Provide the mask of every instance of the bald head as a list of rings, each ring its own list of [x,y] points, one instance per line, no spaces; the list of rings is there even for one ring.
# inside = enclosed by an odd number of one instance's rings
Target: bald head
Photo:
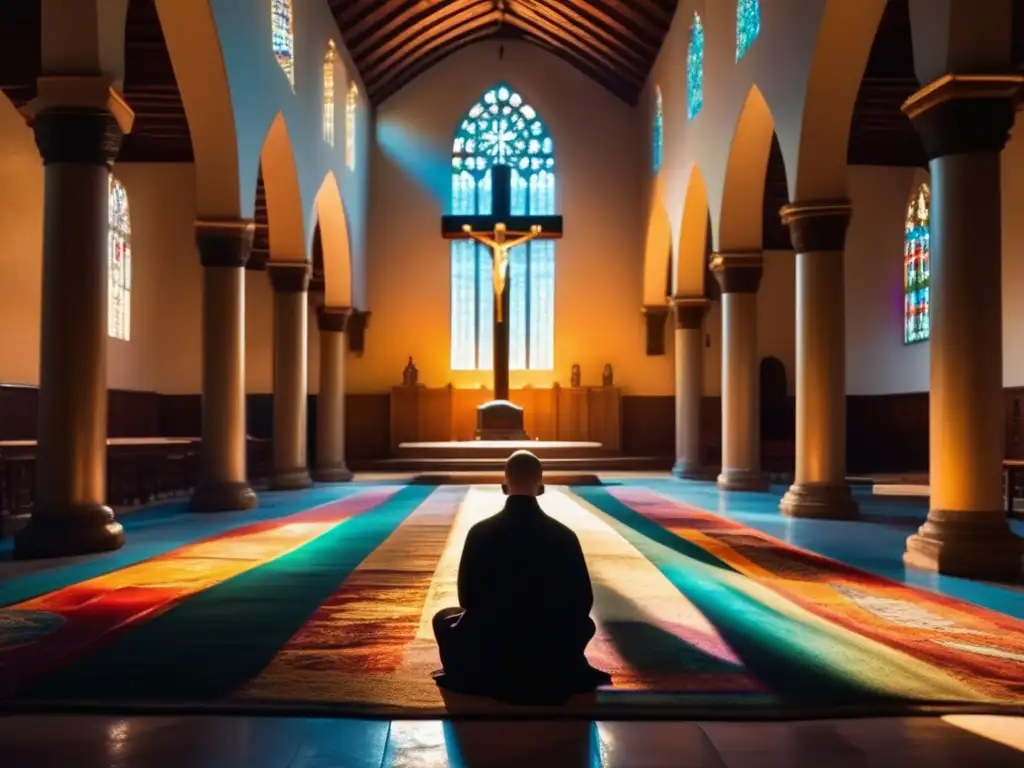
[[[510,495],[521,495],[536,496],[543,493],[543,472],[541,462],[532,452],[525,450],[520,450],[513,453],[508,459],[505,466],[505,492]]]

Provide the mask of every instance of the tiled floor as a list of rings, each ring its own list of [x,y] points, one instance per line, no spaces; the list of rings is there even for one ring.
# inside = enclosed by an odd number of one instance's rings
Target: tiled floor
[[[904,768],[917,765],[932,768],[958,768],[969,765],[998,768],[1024,765],[1024,719],[977,716],[874,720],[839,720],[784,723],[444,723],[437,721],[378,721],[200,716],[137,718],[69,717],[13,717],[0,720],[0,751],[4,765],[20,768],[66,765],[78,768],[417,768],[739,768],[795,768],[801,766]]]

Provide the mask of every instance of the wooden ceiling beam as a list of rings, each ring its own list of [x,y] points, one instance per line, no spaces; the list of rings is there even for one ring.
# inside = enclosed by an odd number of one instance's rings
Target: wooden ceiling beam
[[[546,47],[559,53],[560,57],[568,61],[593,79],[621,97],[626,90],[622,86],[627,84],[626,80],[616,78],[574,47],[568,45],[561,39],[537,27],[514,15],[508,15],[505,19],[506,23],[519,28],[527,38],[532,38],[534,42],[542,40]]]
[[[481,16],[496,13],[490,0],[458,0],[443,10],[422,18],[397,34],[385,39],[372,38],[364,56],[361,52],[357,59],[359,70],[365,79],[382,66],[387,66],[406,55],[430,38],[454,27]]]
[[[570,31],[563,30],[554,24],[541,17],[517,1],[512,8],[512,12],[506,16],[510,24],[515,19],[519,19],[526,24],[523,31],[530,31],[529,25],[545,33],[565,47],[574,51],[577,55],[590,61],[591,69],[611,73],[619,72],[621,76],[637,83],[642,82],[643,76],[628,64],[614,61],[581,43],[579,39]]]
[[[544,3],[544,7],[550,7],[552,13],[563,17],[591,34],[604,40],[607,45],[615,46],[622,56],[626,56],[635,60],[640,66],[648,66],[657,50],[654,46],[650,46],[633,36],[626,37],[601,24],[595,23],[589,18],[578,12],[572,4],[549,0]],[[538,5],[537,0],[519,0],[534,5]]]
[[[390,16],[382,26],[376,27],[368,34],[353,33],[353,47],[349,50],[353,57],[360,59],[367,50],[372,48],[381,41],[390,40],[401,34],[403,30],[414,28],[425,22],[429,23],[448,14],[454,13],[472,5],[480,0],[459,0],[453,3],[449,0],[421,0],[408,6],[403,10]],[[380,4],[386,7],[387,3]]]
[[[380,80],[372,92],[375,99],[381,102],[393,95],[414,79],[428,70],[433,66],[463,48],[477,41],[494,35],[498,25],[483,27],[462,37],[448,45],[436,48],[431,52],[421,56],[401,69],[397,69]]]
[[[435,49],[483,27],[496,26],[500,23],[501,12],[493,10],[481,14],[474,12],[463,12],[441,24],[426,30],[391,57],[378,64],[367,72],[362,73],[368,89],[373,90],[378,83],[386,79],[383,75],[389,70],[402,68],[414,65],[417,59],[428,54]]]
[[[606,62],[611,63],[613,68],[617,66],[634,72],[641,81],[644,77],[643,61],[637,62],[635,52],[632,57],[622,55],[600,40],[591,35],[589,31],[544,3],[536,0],[511,0],[511,10],[522,15],[521,11],[527,11],[536,19],[535,23],[542,23],[551,32],[551,26],[555,27],[568,44],[575,44],[580,48],[589,48],[592,56],[602,55]]]
[[[549,52],[567,63],[619,99],[628,104],[635,105],[637,97],[634,89],[629,89],[623,81],[610,79],[605,72],[596,71],[573,55],[571,50],[559,45],[548,37],[543,37],[535,30],[523,33],[522,40]]]
[[[628,20],[634,28],[638,28],[654,40],[663,40],[667,31],[667,27],[660,28],[646,16],[636,11],[629,3],[622,0],[589,0],[585,9],[581,7],[581,9],[598,17],[600,21],[611,27],[615,27],[628,36],[630,32],[625,25],[615,20],[613,16],[617,14],[620,18]]]

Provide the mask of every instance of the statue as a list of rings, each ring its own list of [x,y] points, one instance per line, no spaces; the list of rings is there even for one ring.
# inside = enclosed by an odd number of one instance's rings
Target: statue
[[[571,371],[571,381],[570,386],[574,388],[579,388],[581,385],[581,372],[579,364],[573,364]]]
[[[418,382],[418,370],[414,364],[412,356],[409,356],[407,364],[403,372],[403,386],[410,387],[415,387]]]
[[[613,387],[613,369],[610,363],[608,363],[603,367],[602,380],[602,387]]]
[[[502,297],[505,289],[508,266],[508,253],[510,249],[527,242],[539,236],[542,230],[541,225],[532,225],[528,233],[511,240],[506,240],[507,227],[505,223],[499,222],[494,225],[494,237],[492,238],[472,231],[471,225],[465,224],[462,229],[470,237],[488,247],[492,251],[493,270],[492,277],[495,295],[496,315],[498,324],[503,322],[503,304]]]

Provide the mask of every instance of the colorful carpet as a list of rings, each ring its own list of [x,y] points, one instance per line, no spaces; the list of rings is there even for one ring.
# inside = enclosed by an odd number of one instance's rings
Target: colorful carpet
[[[149,704],[328,705],[363,714],[436,714],[446,706],[430,675],[439,665],[429,620],[442,607],[455,604],[458,560],[469,527],[499,508],[503,499],[495,486],[371,486],[304,510],[236,525],[140,561],[118,561],[109,571],[93,564],[86,577],[27,595],[36,573],[0,587],[0,699],[8,704],[56,702]],[[597,635],[587,651],[592,663],[612,673],[613,685],[599,691],[595,707],[606,712],[672,708],[755,713],[802,707],[824,708],[1024,704],[1024,623],[976,606],[883,579],[798,549],[744,526],[639,487],[553,489],[541,499],[546,512],[578,532],[594,583]]]

